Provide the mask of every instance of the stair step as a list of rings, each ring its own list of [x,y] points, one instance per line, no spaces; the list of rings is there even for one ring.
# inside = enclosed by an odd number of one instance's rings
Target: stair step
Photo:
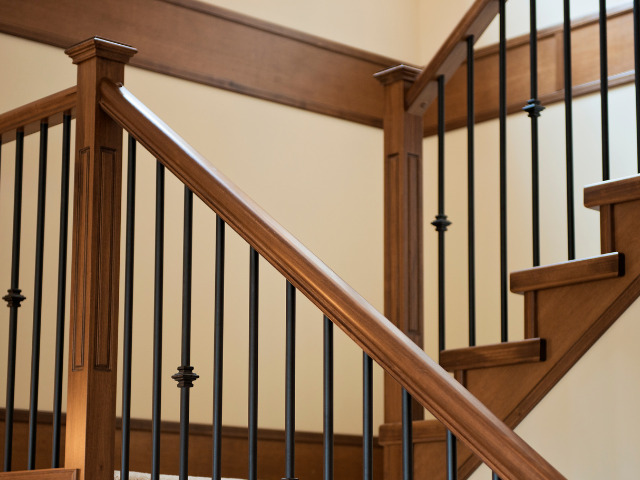
[[[447,350],[440,352],[440,364],[446,371],[455,371],[466,370],[544,361],[546,353],[545,340],[538,338],[507,342],[496,344]]]
[[[412,435],[413,443],[421,443],[442,442],[446,441],[446,428],[437,420],[414,420],[412,423]],[[378,444],[382,446],[397,445],[402,445],[402,423],[388,423],[381,425],[379,431]]]
[[[598,210],[600,206],[622,203],[640,199],[640,175],[635,175],[629,177],[602,182],[584,187],[584,203],[585,207]]]
[[[512,293],[521,293],[552,288],[624,276],[624,254],[614,252],[585,259],[569,261],[556,264],[538,267],[512,272],[510,276],[510,288]]]

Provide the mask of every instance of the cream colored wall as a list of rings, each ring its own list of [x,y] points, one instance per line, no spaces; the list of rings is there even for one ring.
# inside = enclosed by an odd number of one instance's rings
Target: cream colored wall
[[[640,352],[632,344],[639,334],[636,319],[640,307],[637,301],[527,418],[516,431],[569,478],[636,478],[637,464],[634,453],[640,444],[634,421],[638,393]],[[476,228],[478,345],[500,341],[499,204],[499,123],[494,120],[476,125]],[[464,347],[468,343],[467,256],[467,130],[459,129],[446,135],[446,212],[453,223],[446,235],[447,348]],[[540,159],[541,255],[542,265],[567,260],[564,104],[554,104],[547,107],[540,120]],[[523,113],[508,117],[508,271],[532,266],[530,119]],[[583,208],[583,186],[601,180],[600,97],[596,94],[574,100],[576,240],[577,259],[599,254],[599,220],[597,212]],[[636,173],[637,164],[633,86],[629,85],[610,90],[611,178],[618,178]],[[438,12],[432,16],[421,15],[421,61],[426,62],[472,2],[423,0],[420,9]],[[429,227],[425,237],[426,306],[426,351],[433,356],[437,351],[437,234]],[[437,138],[431,137],[424,141],[425,173],[425,223],[432,221],[437,210]],[[508,37],[527,33],[529,1],[525,0],[508,0]],[[523,339],[523,298],[509,293],[509,339]],[[538,0],[539,24],[541,28],[562,22],[562,2]],[[572,17],[576,18],[597,11],[597,1],[572,1]],[[480,40],[480,45],[498,41],[495,23]],[[484,467],[471,478],[490,479],[489,469]],[[625,2],[608,1],[608,7]]]

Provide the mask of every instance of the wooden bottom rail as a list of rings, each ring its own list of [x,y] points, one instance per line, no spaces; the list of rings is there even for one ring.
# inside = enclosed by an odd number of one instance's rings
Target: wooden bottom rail
[[[4,472],[0,474],[0,479],[15,479],[44,480],[76,480],[78,475],[78,471],[74,469],[65,469],[61,468],[59,469],[33,470],[29,471]]]

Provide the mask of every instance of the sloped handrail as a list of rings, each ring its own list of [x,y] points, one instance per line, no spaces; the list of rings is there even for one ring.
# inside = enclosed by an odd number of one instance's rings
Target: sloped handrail
[[[524,480],[565,478],[418,347],[396,327],[209,162],[124,87],[103,78],[100,85],[101,107],[232,228],[390,374],[418,401],[446,426],[503,479]]]

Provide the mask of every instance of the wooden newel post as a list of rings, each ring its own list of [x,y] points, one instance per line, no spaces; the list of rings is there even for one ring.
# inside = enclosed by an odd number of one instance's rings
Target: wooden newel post
[[[405,112],[405,94],[422,70],[400,64],[374,75],[384,87],[384,303],[385,316],[418,345],[423,348],[423,246],[422,163],[423,117]],[[402,421],[401,387],[390,375],[385,374],[384,401],[385,423],[395,423]],[[423,419],[423,408],[415,401],[412,410],[414,420]]]
[[[79,468],[81,480],[113,480],[116,396],[121,206],[122,156],[123,131],[99,106],[99,81],[104,78],[123,83],[125,65],[137,51],[132,47],[95,37],[69,48],[66,52],[78,66],[75,171],[73,210],[73,221],[68,396],[66,427],[65,468]]]

